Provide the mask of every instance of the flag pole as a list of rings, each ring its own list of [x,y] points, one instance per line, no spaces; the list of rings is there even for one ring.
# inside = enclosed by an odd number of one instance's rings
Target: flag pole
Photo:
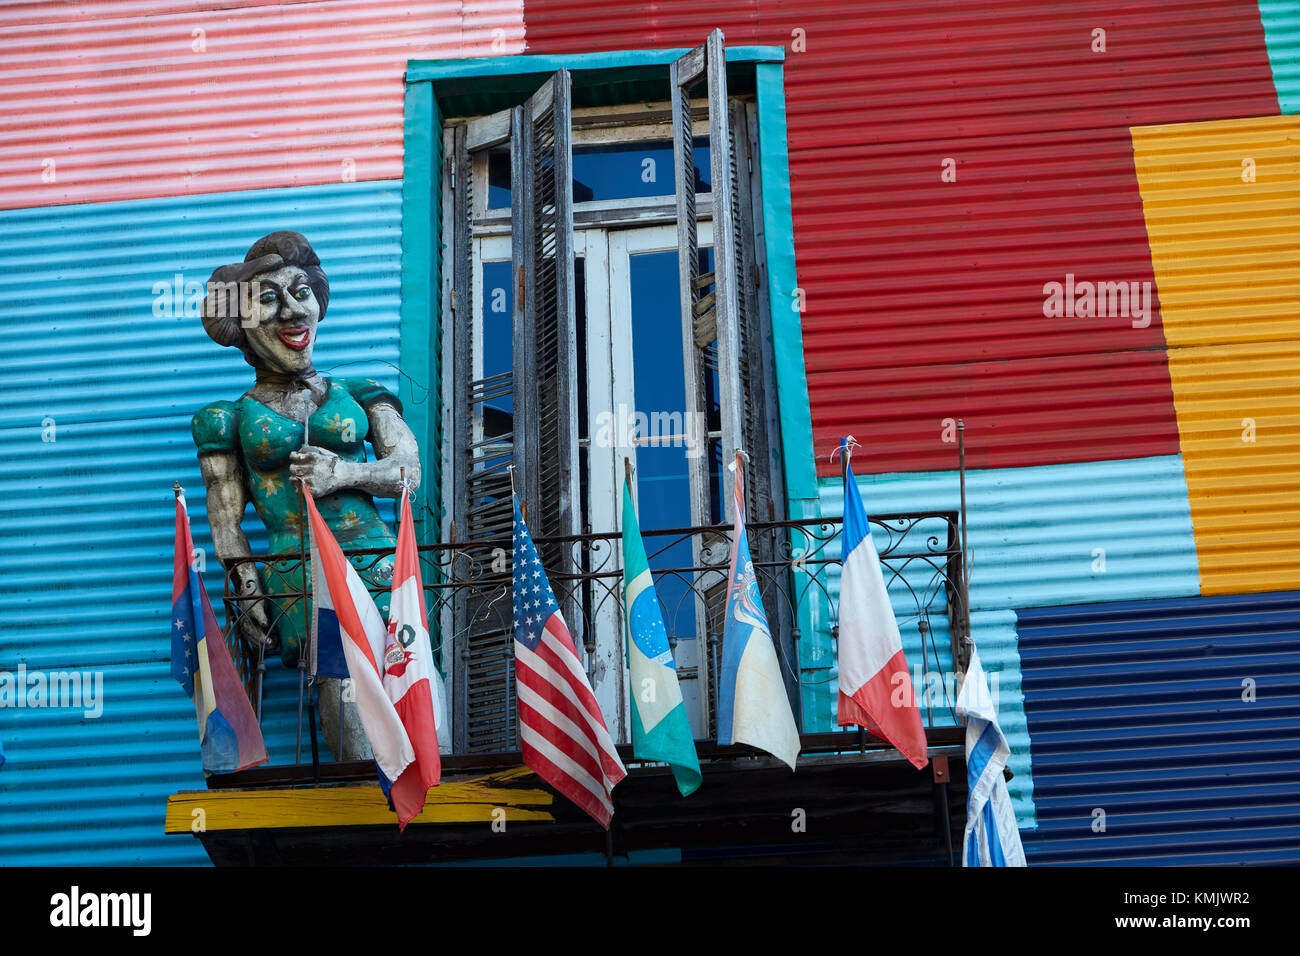
[[[841,474],[843,494],[842,511],[847,507],[848,466],[851,449],[849,442],[852,436],[848,436],[841,439],[840,449],[841,453]],[[866,736],[865,729],[858,723],[857,728],[857,737],[860,754],[865,754]],[[843,542],[843,530],[841,530],[841,539]],[[842,555],[842,561],[848,555]]]
[[[310,634],[300,634],[298,664],[299,677],[297,733],[295,757],[295,763],[301,763],[302,735],[302,721],[304,706],[304,689],[306,692],[306,704],[314,780],[319,778],[319,759],[317,743],[315,736],[315,710],[310,688],[306,686],[306,644]],[[306,606],[310,593],[307,571],[308,556],[306,538],[307,514],[305,504],[305,477],[297,479],[299,507],[300,568],[303,579],[302,587],[303,599],[303,620],[307,619]],[[310,392],[306,388],[299,392],[299,399],[303,407],[303,421],[304,429],[302,450],[309,448]],[[342,705],[342,696],[340,688],[340,708]],[[340,739],[340,754],[343,748]]]
[[[962,610],[964,627],[963,648],[968,663],[973,642],[971,627],[969,605],[970,601],[969,590],[970,574],[967,535],[966,476],[965,462],[964,421],[960,418],[957,424],[959,460],[961,542],[962,554],[962,593],[963,605]]]

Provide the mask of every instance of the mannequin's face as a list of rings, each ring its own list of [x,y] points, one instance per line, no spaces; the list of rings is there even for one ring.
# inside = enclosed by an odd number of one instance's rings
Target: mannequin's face
[[[320,309],[304,269],[290,265],[256,276],[253,299],[242,322],[249,346],[256,360],[257,367],[286,374],[300,374],[312,367],[312,356]]]

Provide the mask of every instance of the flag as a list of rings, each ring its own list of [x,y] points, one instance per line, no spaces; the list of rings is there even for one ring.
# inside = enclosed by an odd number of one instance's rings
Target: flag
[[[439,673],[434,666],[408,490],[403,489],[387,638],[383,658],[383,685],[411,742],[415,759],[392,784],[389,797],[402,828],[421,812],[429,789],[440,783],[439,739],[447,733],[441,705],[445,695]]]
[[[352,565],[348,562],[316,506],[312,495],[303,487],[304,500],[310,520],[314,610],[312,662],[326,659],[329,641],[337,639],[345,668],[343,672],[327,672],[323,666],[316,673],[351,679],[361,724],[372,749],[386,793],[391,785],[416,758],[411,741],[385,689],[378,663],[383,659],[388,631],[376,606]]]
[[[627,774],[611,739],[568,630],[520,512],[517,496],[514,501],[513,606],[517,700],[521,747],[525,764],[607,829],[613,813],[612,788]]]
[[[202,765],[205,773],[235,772],[269,761],[259,726],[197,570],[185,496],[177,494],[176,503],[171,652],[171,672],[194,703],[200,736]]]
[[[898,749],[918,770],[928,764],[927,742],[903,648],[868,521],[853,473],[846,459],[844,469],[844,519],[842,541],[843,565],[840,584],[838,646],[839,691],[836,720],[840,726],[860,725]],[[847,455],[847,440],[841,440],[841,451]]]
[[[625,637],[629,664],[633,753],[637,759],[666,762],[670,765],[681,796],[687,796],[700,787],[701,776],[694,740],[639,528],[630,490],[625,481],[623,496],[622,550],[623,556]]]
[[[956,715],[966,720],[966,756],[968,783],[967,821],[963,846],[963,866],[1027,866],[1013,808],[1003,772],[1009,758],[1009,745],[997,722],[996,710],[977,651],[972,645],[970,662],[956,704]]]
[[[722,663],[717,718],[719,744],[745,743],[771,753],[794,769],[800,748],[800,739],[780,670],[780,666],[763,607],[748,544],[744,513],[743,465],[739,450],[736,454],[734,492],[735,518],[722,651]]]

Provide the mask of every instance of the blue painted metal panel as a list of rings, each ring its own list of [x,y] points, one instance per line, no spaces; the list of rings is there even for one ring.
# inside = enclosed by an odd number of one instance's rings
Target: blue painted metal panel
[[[1300,591],[1046,608],[1019,611],[1017,624],[1026,708],[1032,742],[1038,829],[1023,836],[1030,865],[1300,864]],[[1105,831],[1095,827],[1103,811]]]
[[[1265,35],[1265,39],[1281,113],[1300,113],[1300,8],[1294,0],[1257,0]]]
[[[177,479],[188,491],[196,547],[206,550],[208,592],[220,598],[221,582],[207,527],[205,501],[189,424],[192,413],[211,400],[236,398],[252,383],[252,371],[236,351],[215,346],[183,306],[185,282],[204,283],[214,267],[241,258],[254,239],[275,229],[294,228],[310,238],[332,283],[329,309],[320,331],[316,365],[325,374],[370,376],[397,387],[400,244],[400,182],[370,182],[0,212],[0,621],[0,668],[101,672],[104,713],[93,719],[74,709],[0,709],[0,734],[8,761],[0,773],[0,864],[204,863],[207,858],[196,841],[162,834],[166,795],[202,785],[194,711],[167,670],[174,509],[171,485]],[[267,690],[266,737],[273,763],[293,760],[297,677],[272,662]],[[265,536],[251,509],[244,525],[255,552],[265,548]],[[171,309],[175,276],[181,275],[182,309]]]
[[[1021,827],[1033,826],[1035,804],[1029,728],[1025,718],[1013,608],[1092,601],[1102,597],[1159,597],[1198,594],[1197,562],[1181,456],[1163,456],[1132,460],[970,471],[967,475],[968,538],[971,555],[972,632],[991,681],[998,680],[999,721],[1012,747],[1010,789]],[[858,476],[859,487],[869,514],[960,508],[959,474],[955,472]],[[896,586],[890,589],[909,661],[915,671],[921,653],[919,632],[902,617],[913,613],[914,602]],[[801,665],[806,668],[834,664],[827,627],[820,627],[801,641]],[[817,686],[806,714],[817,730],[832,729],[835,703],[834,682]],[[822,514],[843,515],[842,486],[836,479],[821,481]],[[951,673],[952,664],[945,618],[936,616],[934,644],[941,653],[938,668]],[[860,451],[854,466],[868,468],[870,450]],[[832,593],[838,595],[838,580],[832,576]],[[924,699],[925,688],[917,687],[918,698]],[[926,669],[935,666],[932,653]]]

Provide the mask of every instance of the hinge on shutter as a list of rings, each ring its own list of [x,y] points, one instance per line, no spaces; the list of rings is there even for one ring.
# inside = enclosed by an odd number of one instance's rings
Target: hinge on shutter
[[[450,305],[452,313],[455,313],[456,309],[456,292],[453,288],[450,293]]]
[[[525,278],[523,265],[518,270],[518,281],[517,288],[518,300],[521,304],[524,299]]]

